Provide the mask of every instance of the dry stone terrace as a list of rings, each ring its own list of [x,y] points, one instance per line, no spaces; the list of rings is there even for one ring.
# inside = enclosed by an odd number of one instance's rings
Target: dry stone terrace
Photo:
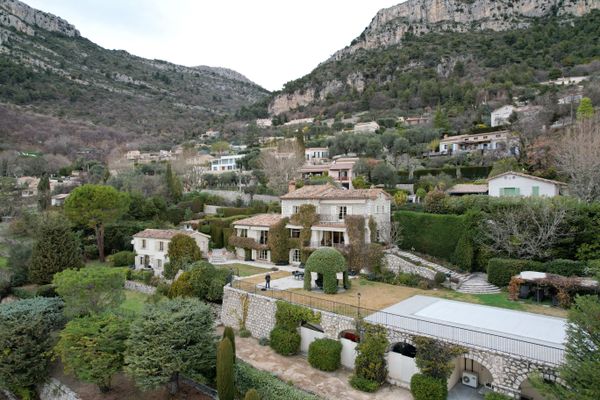
[[[398,315],[403,321],[383,321],[380,313],[370,314],[366,319],[384,325],[387,329],[390,344],[403,343],[412,344],[415,336],[429,336],[445,342],[459,344],[467,349],[467,353],[460,359],[463,363],[472,362],[484,371],[490,387],[494,390],[518,398],[522,385],[532,373],[538,372],[548,379],[556,379],[556,368],[562,360],[563,346],[534,339],[522,338],[521,348],[506,347],[507,343],[514,345],[520,341],[519,337],[499,332],[471,329],[471,337],[463,334],[469,331],[464,325],[448,323],[444,324],[423,318],[419,319]],[[247,303],[246,328],[257,338],[268,337],[275,324],[276,299],[228,286],[225,288],[221,318],[224,325],[239,329],[243,316],[241,312],[244,308],[242,304]],[[343,331],[356,331],[356,322],[355,317],[311,307],[321,313],[321,327],[323,331],[323,337],[339,339]],[[423,325],[413,326],[406,324],[404,320],[410,320],[417,324],[424,324],[430,328],[438,327],[437,334],[435,329],[427,331],[423,329]],[[410,379],[399,381],[388,376],[389,381],[400,386],[407,387]],[[550,356],[540,353],[540,348],[554,353]],[[457,369],[461,363],[457,361]],[[454,375],[458,376],[458,368]]]

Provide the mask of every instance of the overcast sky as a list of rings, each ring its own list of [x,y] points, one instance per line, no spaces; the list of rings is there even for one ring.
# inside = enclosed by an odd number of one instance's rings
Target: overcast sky
[[[337,50],[346,46],[368,25],[378,10],[402,2],[402,0],[174,0],[23,0],[31,6],[58,15],[76,26],[84,37],[108,49],[121,49],[146,58],[155,58],[188,66],[203,65],[227,67],[242,73],[255,82],[270,90],[280,89],[285,82],[298,78],[308,73]]]

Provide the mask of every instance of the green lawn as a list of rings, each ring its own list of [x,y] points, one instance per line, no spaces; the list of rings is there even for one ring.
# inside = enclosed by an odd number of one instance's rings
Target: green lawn
[[[129,311],[135,314],[140,314],[147,300],[150,296],[146,294],[134,291],[128,290],[124,290],[126,299],[121,305],[120,308],[124,310]]]
[[[232,270],[234,274],[238,275],[238,271],[240,277],[245,277],[258,274],[265,273],[270,271],[270,269],[262,268],[249,265],[241,263],[235,263],[231,264],[221,265],[216,265],[217,268],[228,269]]]

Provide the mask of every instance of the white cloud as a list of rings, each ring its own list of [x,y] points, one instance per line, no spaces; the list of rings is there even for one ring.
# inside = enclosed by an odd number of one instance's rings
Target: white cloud
[[[58,15],[76,26],[85,37],[106,48],[121,49],[142,57],[161,59],[188,66],[201,65],[221,66],[237,70],[269,90],[279,89],[286,82],[303,76],[339,49],[349,44],[369,23],[379,9],[401,2],[400,0],[371,0],[367,1],[321,0],[288,1],[282,0],[230,0],[208,1],[181,0],[24,0],[30,6]]]

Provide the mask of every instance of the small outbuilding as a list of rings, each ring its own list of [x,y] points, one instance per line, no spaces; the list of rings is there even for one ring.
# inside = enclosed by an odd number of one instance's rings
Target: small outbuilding
[[[316,250],[309,256],[306,263],[304,279],[304,289],[310,291],[312,288],[312,273],[317,273],[317,278],[315,282],[317,286],[323,289],[324,293],[329,294],[336,294],[338,290],[338,273],[342,273],[343,288],[347,290],[350,286],[348,278],[348,272],[346,260],[342,254],[337,250],[333,248],[324,247]]]

